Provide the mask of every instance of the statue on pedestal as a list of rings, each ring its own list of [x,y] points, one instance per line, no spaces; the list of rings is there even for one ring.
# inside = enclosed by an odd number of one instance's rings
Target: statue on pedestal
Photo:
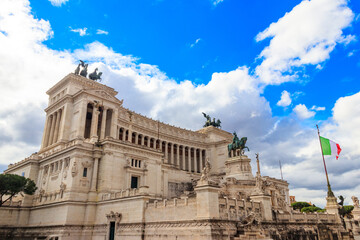
[[[234,150],[234,151],[239,150],[241,156],[244,152],[244,149],[248,149],[246,150],[250,151],[248,147],[246,146],[245,145],[247,141],[247,137],[242,137],[240,141],[235,131],[233,134],[233,141],[228,146],[228,152],[229,156],[231,155],[231,151]]]

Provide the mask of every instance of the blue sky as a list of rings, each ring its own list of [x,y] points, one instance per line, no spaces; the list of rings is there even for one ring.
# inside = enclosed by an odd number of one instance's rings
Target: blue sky
[[[248,136],[251,158],[258,151],[263,158],[264,174],[279,178],[278,160],[282,160],[284,176],[290,182],[293,194],[323,205],[324,179],[314,124],[320,124],[323,135],[333,139],[343,145],[342,162],[329,160],[329,172],[333,169],[334,188],[346,195],[360,190],[360,146],[355,141],[359,136],[360,114],[357,108],[360,96],[359,72],[360,68],[360,45],[359,41],[360,23],[360,1],[332,0],[292,1],[278,0],[270,1],[258,0],[250,1],[228,0],[219,1],[201,0],[186,1],[174,0],[91,1],[71,0],[12,1],[5,0],[0,3],[0,65],[1,101],[9,103],[0,112],[0,127],[4,129],[0,135],[0,171],[5,169],[8,163],[20,160],[39,149],[45,116],[43,111],[47,103],[46,90],[75,68],[79,58],[88,61],[91,69],[98,67],[103,73],[103,82],[119,91],[118,99],[124,99],[124,106],[153,118],[179,126],[196,130],[202,127],[202,111],[222,120],[224,130]],[[302,174],[304,171],[311,175],[311,180]],[[352,186],[347,185],[348,180],[357,183]]]
[[[258,42],[255,39],[258,34],[298,5],[302,1],[246,1],[226,0],[215,5],[212,1],[206,0],[186,1],[150,0],[136,1],[108,1],[101,4],[97,1],[67,1],[57,8],[49,1],[31,1],[32,15],[49,21],[54,32],[54,37],[44,42],[50,48],[60,50],[74,50],[94,41],[98,41],[125,55],[135,56],[141,62],[157,66],[171,78],[178,82],[186,79],[196,84],[209,83],[212,73],[230,71],[246,64],[252,72],[256,66],[261,61],[257,58],[264,47],[269,43],[269,39]],[[325,110],[317,113],[315,119],[323,120],[331,116],[331,109],[334,103],[339,97],[354,94],[360,90],[360,84],[356,84],[359,67],[359,42],[357,39],[344,46],[337,46],[330,54],[330,58],[320,63],[322,69],[316,69],[316,66],[305,66],[304,76],[294,83],[289,83],[278,86],[267,86],[263,93],[266,98],[270,103],[274,115],[284,116],[290,113],[290,108],[285,109],[276,105],[283,90],[296,94],[293,104],[302,103],[310,107],[314,105],[325,107]],[[355,19],[349,27],[343,29],[344,34],[351,34],[355,36],[359,31],[359,21]],[[355,1],[348,1],[348,5],[356,15],[360,9],[360,4]],[[87,28],[84,36],[70,30]],[[97,34],[98,29],[103,30],[105,34]]]

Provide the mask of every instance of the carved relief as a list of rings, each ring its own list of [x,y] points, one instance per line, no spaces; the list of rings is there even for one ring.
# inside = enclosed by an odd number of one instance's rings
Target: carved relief
[[[82,166],[85,168],[91,168],[92,164],[91,162],[87,161],[86,162],[82,162]]]
[[[64,197],[63,196],[63,192],[64,192],[66,188],[66,184],[62,182],[60,185],[60,198]]]
[[[77,175],[78,171],[78,169],[77,162],[75,161],[71,170],[72,177],[75,177]]]

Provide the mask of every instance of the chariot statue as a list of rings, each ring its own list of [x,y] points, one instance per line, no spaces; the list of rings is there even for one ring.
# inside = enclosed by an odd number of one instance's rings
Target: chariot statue
[[[94,80],[94,81],[101,80],[101,78],[102,72],[97,73],[98,69],[97,67],[95,70],[95,71],[89,74],[89,79]]]
[[[221,128],[221,123],[220,119],[216,120],[214,117],[212,121],[210,115],[206,114],[207,113],[202,112],[203,115],[206,119],[206,121],[203,127],[213,126],[219,128]]]
[[[238,137],[235,131],[233,134],[233,141],[228,146],[228,153],[230,157],[230,155],[232,150],[237,151],[235,150],[239,150],[241,156],[242,155],[243,155],[245,149],[248,149],[246,150],[250,151],[248,147],[245,145],[247,141],[247,137],[242,137],[240,140]]]

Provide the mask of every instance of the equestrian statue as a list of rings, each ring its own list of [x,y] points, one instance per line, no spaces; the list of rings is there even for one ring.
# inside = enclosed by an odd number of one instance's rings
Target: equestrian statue
[[[228,153],[230,157],[231,155],[231,151],[234,150],[239,150],[241,156],[242,155],[243,155],[245,149],[248,149],[246,150],[250,151],[248,147],[245,145],[247,141],[247,137],[242,137],[240,140],[238,137],[235,131],[233,134],[233,141],[228,146]]]
[[[206,121],[203,127],[213,126],[219,128],[221,128],[221,122],[219,118],[216,122],[215,118],[214,117],[212,121],[210,115],[205,114],[207,113],[202,112],[203,115],[206,119]]]

